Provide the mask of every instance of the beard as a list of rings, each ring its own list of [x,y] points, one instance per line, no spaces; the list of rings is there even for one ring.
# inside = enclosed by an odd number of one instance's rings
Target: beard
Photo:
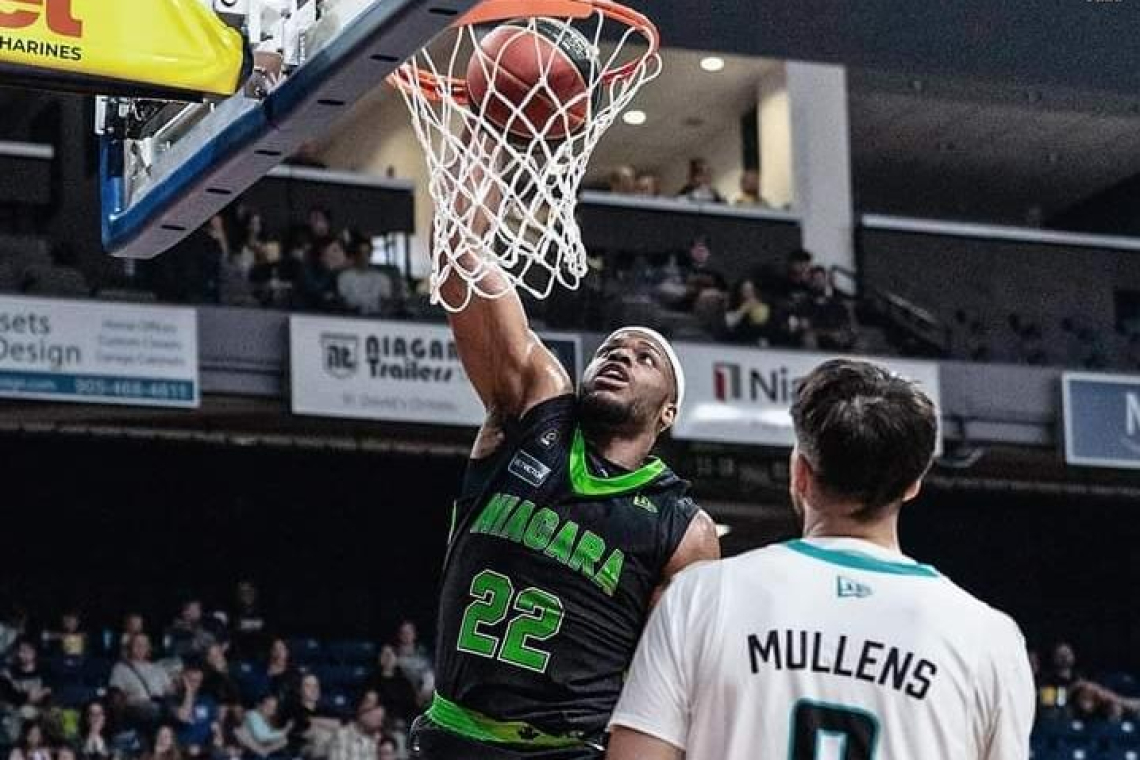
[[[636,400],[620,400],[611,395],[590,390],[584,390],[578,401],[579,418],[584,428],[595,431],[620,431],[641,427],[643,423],[640,406]]]

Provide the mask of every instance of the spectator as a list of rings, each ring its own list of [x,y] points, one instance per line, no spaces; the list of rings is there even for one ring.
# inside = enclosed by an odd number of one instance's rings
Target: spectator
[[[47,687],[44,673],[40,669],[36,647],[32,640],[26,637],[17,641],[13,662],[3,676],[14,691],[14,703],[19,706],[18,713],[23,720],[33,720],[38,718],[43,708],[48,705],[52,690]]]
[[[395,738],[391,736],[385,736],[380,739],[378,749],[377,760],[397,760],[398,754],[398,744]]]
[[[182,754],[176,742],[175,732],[170,725],[163,724],[157,728],[150,749],[142,755],[142,760],[182,760]]]
[[[137,632],[130,640],[125,657],[116,663],[111,673],[109,682],[111,686],[122,690],[126,701],[125,722],[134,727],[146,728],[153,726],[161,715],[160,705],[173,693],[173,684],[166,670],[150,661],[151,647],[149,636]]]
[[[179,614],[168,631],[171,653],[180,659],[199,658],[204,655],[209,646],[216,642],[216,637],[204,626],[202,604],[197,598],[189,598],[182,603]]]
[[[307,217],[307,232],[310,240],[313,241],[323,240],[332,236],[332,217],[330,211],[323,207],[315,206],[309,209]]]
[[[129,648],[130,642],[136,635],[145,633],[145,624],[143,616],[138,613],[133,612],[125,615],[123,621],[122,629],[119,639],[119,648],[120,654],[125,656]]]
[[[370,240],[362,239],[354,244],[352,252],[352,266],[340,272],[337,281],[337,291],[340,301],[350,310],[363,315],[378,315],[385,311],[391,311],[391,305],[395,302],[396,288],[390,276],[372,266],[373,249]]]
[[[807,301],[812,295],[810,284],[813,257],[811,253],[801,248],[794,250],[787,255],[785,277],[782,296],[788,301],[794,304]]]
[[[9,760],[52,760],[52,754],[42,726],[37,720],[30,720],[24,723],[19,733],[19,737],[9,756]]]
[[[235,586],[235,604],[230,614],[231,628],[231,650],[239,657],[249,657],[256,653],[264,651],[267,644],[267,621],[261,606],[258,588],[252,581],[242,580]]]
[[[640,196],[647,197],[658,197],[661,195],[660,186],[660,180],[656,174],[649,172],[643,172],[637,176],[635,189],[635,193]]]
[[[81,618],[79,612],[75,610],[70,610],[61,615],[59,631],[45,631],[43,637],[44,641],[49,644],[52,650],[64,656],[81,657],[86,654],[88,638],[86,633],[81,630]]]
[[[22,292],[29,295],[75,297],[87,297],[92,291],[82,272],[77,268],[78,256],[72,247],[63,241],[52,245],[49,265],[33,264],[25,270]]]
[[[768,333],[773,309],[763,300],[759,290],[753,280],[746,278],[737,283],[732,292],[728,309],[724,315],[728,338],[731,342],[757,346],[767,345],[769,338]]]
[[[279,637],[271,641],[265,672],[266,682],[271,693],[281,698],[292,692],[299,681],[298,672],[292,665],[289,650],[285,641]]]
[[[265,758],[282,752],[288,746],[288,735],[292,727],[289,723],[279,730],[273,726],[277,714],[279,701],[275,694],[269,693],[262,696],[258,701],[255,709],[246,713],[244,723],[238,737],[244,747],[258,757]]]
[[[87,703],[80,717],[77,744],[82,760],[105,760],[113,755],[112,750],[111,737],[115,733],[108,728],[108,721],[107,710],[103,703],[97,700]]]
[[[136,756],[142,752],[142,746],[141,735],[137,729],[129,720],[130,711],[126,695],[121,689],[112,686],[107,689],[103,703],[106,714],[107,726],[106,735],[110,737],[112,756]]]
[[[203,694],[208,696],[218,705],[226,705],[240,703],[241,699],[241,694],[239,686],[230,673],[225,649],[222,645],[215,643],[207,649],[203,671],[203,681],[202,690]]]
[[[231,265],[237,268],[244,276],[248,276],[255,263],[266,260],[266,247],[268,242],[265,232],[263,218],[260,213],[252,212],[247,218],[243,236],[238,247],[232,252]]]
[[[396,650],[398,666],[416,690],[418,702],[422,705],[426,703],[434,689],[434,675],[430,657],[427,651],[418,641],[418,634],[415,624],[409,620],[405,620],[400,625],[397,632]]]
[[[407,724],[415,717],[419,702],[416,688],[399,665],[398,657],[394,648],[385,644],[380,650],[377,669],[367,683],[366,688],[377,692],[380,701],[394,720]]]
[[[747,169],[742,173],[740,181],[740,191],[733,200],[733,204],[739,206],[765,206],[769,205],[762,197],[760,191],[760,172],[755,169]]]
[[[385,722],[385,711],[375,692],[367,691],[363,696],[358,706],[355,720],[338,730],[333,740],[328,760],[376,760],[379,740]]]
[[[617,167],[610,173],[608,183],[610,192],[621,194],[635,194],[637,191],[637,175],[635,170],[632,166],[626,165],[622,165]]]
[[[175,722],[177,742],[189,757],[198,757],[208,753],[213,741],[213,727],[218,716],[218,703],[210,696],[203,692],[203,671],[199,665],[191,664],[185,667],[180,676],[180,685],[177,693],[173,696],[169,705],[169,711]]]
[[[13,604],[7,612],[0,624],[0,658],[6,658],[17,641],[26,634],[27,622],[27,613],[23,606],[18,604]]]
[[[835,295],[828,272],[825,267],[816,265],[809,272],[809,287],[811,291],[811,299],[804,310],[804,315],[810,328],[808,335],[809,346],[829,351],[850,351],[854,348],[857,336],[853,316],[845,303]]]
[[[313,759],[326,758],[330,751],[333,738],[341,726],[340,721],[333,716],[326,713],[320,708],[321,696],[321,688],[319,680],[316,675],[309,673],[302,676],[298,691],[287,707],[285,714],[292,727],[289,738],[293,754]]]
[[[694,202],[704,202],[723,203],[724,199],[712,184],[712,172],[706,160],[702,158],[695,158],[690,161],[689,168],[689,178],[687,184],[679,191],[678,196]]]
[[[303,305],[308,308],[322,310],[335,310],[341,306],[337,290],[337,283],[340,273],[346,268],[347,260],[343,245],[338,238],[323,238],[316,245],[317,256],[311,258],[306,263],[301,276],[299,296]]]

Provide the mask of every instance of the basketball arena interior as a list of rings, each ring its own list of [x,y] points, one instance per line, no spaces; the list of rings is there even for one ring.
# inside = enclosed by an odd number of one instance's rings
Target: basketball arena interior
[[[425,158],[432,100],[397,67],[423,48],[446,60],[438,40],[478,2],[358,1],[342,37],[370,29],[398,54],[372,54],[373,74],[344,61],[337,44],[250,90],[250,58],[227,93],[62,70],[53,47],[32,48],[41,64],[5,63],[21,33],[39,26],[93,60],[60,20],[94,18],[120,0],[0,1],[0,452],[5,536],[0,554],[0,749],[16,760],[209,757],[408,758],[407,727],[431,698],[440,581],[455,497],[484,412],[466,377],[446,320],[456,308],[433,294],[433,250],[448,240],[438,198],[457,159]],[[659,52],[610,29],[599,33],[601,49],[635,46],[636,88],[616,94],[611,77],[597,87],[621,109],[586,98],[554,137],[514,132],[501,141],[510,155],[530,159],[519,143],[590,141],[580,183],[550,202],[579,239],[575,261],[550,263],[544,283],[518,288],[532,328],[576,379],[613,328],[646,324],[671,340],[687,377],[685,408],[656,448],[716,523],[725,557],[793,538],[800,529],[788,495],[795,383],[827,357],[864,356],[919,382],[938,406],[939,446],[921,494],[901,511],[902,548],[1015,619],[1026,637],[1038,698],[1030,755],[1037,760],[1123,760],[1140,757],[1140,422],[1140,7],[1134,0],[920,3],[631,0],[660,33]],[[385,701],[385,727],[352,752],[289,740],[264,747],[242,735],[242,709],[255,713],[264,694],[311,675],[319,684],[322,715],[351,727],[367,694]],[[177,709],[181,667],[200,658],[216,703],[205,722],[178,723],[165,739],[132,722],[117,667],[140,632],[173,685],[158,709]],[[241,29],[232,0],[167,0]],[[205,138],[172,116],[186,102],[201,110],[185,124],[227,119]],[[126,142],[106,114],[112,110],[148,124]],[[329,0],[288,0],[291,13],[334,14]],[[125,207],[110,189],[154,181]],[[265,101],[269,121],[249,128],[242,110]],[[90,743],[93,713],[107,714],[105,743]],[[115,149],[128,176],[107,180]],[[277,99],[296,81],[310,88],[304,96]]]

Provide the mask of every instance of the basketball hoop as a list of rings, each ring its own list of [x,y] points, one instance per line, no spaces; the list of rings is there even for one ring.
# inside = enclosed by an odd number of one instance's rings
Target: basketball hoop
[[[556,284],[575,290],[587,272],[586,253],[574,214],[578,190],[598,141],[644,84],[661,73],[657,28],[645,16],[612,0],[486,0],[395,71],[388,79],[401,93],[411,113],[414,130],[426,154],[430,176],[429,189],[433,202],[431,299],[453,313],[466,307],[473,297],[497,299],[517,287],[542,300],[550,295]],[[589,65],[579,71],[584,89],[565,101],[549,77],[553,63],[545,62],[527,98],[508,97],[495,86],[504,53],[489,54],[480,41],[495,25],[510,21],[511,34],[553,37],[555,43],[585,41],[591,47]],[[440,286],[458,275],[467,287],[458,301],[441,296]],[[478,99],[465,74],[471,71],[482,74]],[[505,277],[487,277],[497,271]]]

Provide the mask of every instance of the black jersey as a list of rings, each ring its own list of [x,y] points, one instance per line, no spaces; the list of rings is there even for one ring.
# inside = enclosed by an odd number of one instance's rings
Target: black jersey
[[[563,739],[601,738],[614,707],[664,569],[683,538],[698,508],[686,495],[689,486],[657,459],[631,473],[593,455],[576,424],[576,398],[564,395],[538,405],[506,430],[506,440],[491,457],[470,461],[461,496],[457,501],[443,579],[436,664],[437,696],[428,715],[439,725],[480,741],[525,746],[557,746]]]

